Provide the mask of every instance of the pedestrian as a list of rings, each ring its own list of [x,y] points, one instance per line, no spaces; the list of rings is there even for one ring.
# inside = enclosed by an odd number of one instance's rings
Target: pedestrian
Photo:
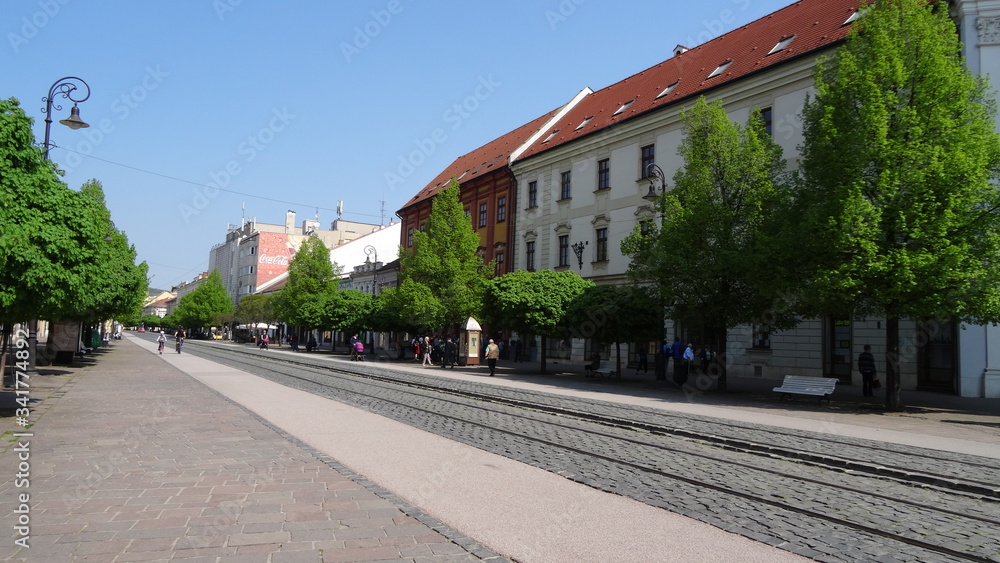
[[[701,370],[703,374],[707,375],[708,373],[710,363],[713,357],[709,344],[705,344],[702,348],[700,354],[701,366]]]
[[[874,356],[871,352],[871,346],[866,344],[858,358],[858,368],[862,376],[863,388],[863,397],[874,397],[873,385],[877,372]]]
[[[485,349],[485,355],[490,372],[489,374],[491,377],[495,375],[496,365],[499,358],[499,348],[497,344],[495,344],[493,339],[490,339]]]
[[[289,343],[293,352],[294,350],[295,352],[299,351],[298,344],[298,338],[297,334],[292,334],[289,338]]]
[[[674,374],[673,379],[678,385],[682,385],[684,382],[680,382],[683,378],[686,382],[686,377],[683,377],[682,374],[684,363],[683,359],[684,349],[679,337],[675,337],[674,341],[670,348],[670,356],[674,361]]]
[[[421,345],[421,341],[419,337],[414,340],[412,345],[414,352],[414,357],[415,361],[420,362],[422,358],[421,355],[422,348]]]
[[[666,371],[668,359],[668,348],[666,339],[663,339],[658,347],[654,356],[655,368],[655,377],[657,381],[666,381]]]
[[[513,341],[512,345],[514,349],[514,360],[517,364],[522,361],[521,354],[521,340],[520,339]]]
[[[442,363],[442,368],[446,368],[449,363],[453,370],[457,362],[457,343],[455,338],[448,338],[445,343],[444,360]]]
[[[317,348],[317,342],[314,335],[310,333],[310,335],[307,342],[307,352],[310,352]]]
[[[637,355],[638,353],[638,364],[636,368],[636,375],[638,375],[639,371],[642,370],[644,374],[648,372],[648,357],[646,348],[646,344],[640,343],[638,346]]]
[[[423,359],[422,366],[433,366],[432,351],[432,344],[431,339],[429,336],[425,338],[422,349],[424,354]]]
[[[680,362],[680,369],[675,369],[675,384],[682,386],[687,382],[690,371],[690,367],[695,358],[692,344],[688,343],[683,352]]]
[[[259,344],[259,348],[263,350],[267,350],[269,341],[268,335],[265,331],[261,336]]]

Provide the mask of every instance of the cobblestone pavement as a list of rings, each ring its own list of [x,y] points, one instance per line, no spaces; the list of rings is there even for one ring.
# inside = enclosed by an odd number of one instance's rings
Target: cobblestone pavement
[[[182,373],[130,345],[118,344],[116,350],[100,353],[99,362],[85,361],[84,366],[42,371],[31,378],[31,427],[20,428],[13,417],[0,418],[4,432],[0,500],[4,522],[13,533],[0,549],[0,557],[12,560],[51,561],[125,561],[187,559],[206,561],[373,561],[451,562],[504,559],[266,423]],[[13,528],[21,521],[27,538]],[[9,408],[12,396],[6,392],[5,406]]]
[[[627,448],[609,437],[610,433],[634,440],[634,431],[597,429],[585,423],[564,420],[561,427],[548,426],[545,415],[526,415],[538,424],[525,424],[525,413],[519,409],[493,406],[480,410],[472,400],[444,400],[429,393],[384,389],[374,382],[350,381],[342,383],[359,393],[373,394],[402,404],[390,404],[340,393],[300,380],[291,384],[311,392],[329,394],[356,406],[559,474],[600,489],[628,496],[818,560],[853,560],[859,557],[874,560],[958,560],[920,550],[909,545],[770,506],[749,502],[737,496],[673,480],[668,475],[694,476],[746,495],[766,493],[792,506],[830,518],[845,518],[917,540],[927,541],[979,557],[999,557],[1000,549],[992,531],[1000,518],[999,505],[867,477],[849,478],[806,466],[758,457],[749,461],[757,466],[734,469],[700,457],[711,450],[673,438],[643,437],[651,446],[634,445]],[[602,401],[583,400],[514,389],[498,390],[490,386],[490,392],[628,419],[656,418],[659,423],[682,425],[712,434],[727,433],[747,439],[765,440],[792,448],[814,449],[843,457],[861,455],[863,459],[949,475],[981,479],[1000,486],[1000,477],[985,458],[847,438],[828,441],[828,436],[799,431],[778,434],[763,426],[730,425],[710,418],[686,415],[676,424],[671,416]],[[567,453],[533,440],[569,445],[613,458],[658,468],[668,474],[664,477],[652,475],[586,454]],[[280,371],[263,363],[247,366],[243,358],[222,361],[283,382]],[[487,387],[487,383],[449,382],[417,372],[412,379],[465,388]],[[924,507],[948,506],[954,513],[928,516]],[[721,456],[746,464],[747,460],[734,453],[711,451],[711,456]],[[350,367],[382,373],[388,368],[373,363]],[[675,454],[656,449],[666,442],[685,453]],[[993,524],[965,518],[964,514],[993,520]],[[904,499],[919,506],[895,504],[893,499]],[[826,485],[851,486],[855,490],[834,489]],[[870,494],[873,490],[883,496],[873,503]],[[791,476],[812,481],[789,481]]]

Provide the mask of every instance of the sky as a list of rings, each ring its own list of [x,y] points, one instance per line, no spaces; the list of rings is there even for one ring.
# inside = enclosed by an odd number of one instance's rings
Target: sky
[[[791,4],[793,0],[636,0],[438,1],[390,0],[319,1],[207,0],[152,1],[4,0],[0,54],[0,98],[16,98],[34,122],[34,134],[40,145],[44,138],[44,102],[50,87],[62,77],[79,77],[89,85],[90,97],[79,104],[81,118],[92,126],[73,131],[57,122],[68,117],[72,102],[56,97],[63,111],[52,111],[50,158],[65,172],[63,179],[72,190],[93,178],[102,183],[115,226],[124,231],[149,269],[150,287],[168,289],[207,270],[210,248],[224,241],[228,226],[250,220],[283,225],[286,210],[295,210],[298,224],[317,215],[324,229],[337,217],[338,202],[343,202],[343,220],[382,224],[400,220],[394,213],[456,158],[560,106],[586,86],[597,91],[669,58],[677,43],[691,48]],[[72,96],[86,95],[82,85]]]

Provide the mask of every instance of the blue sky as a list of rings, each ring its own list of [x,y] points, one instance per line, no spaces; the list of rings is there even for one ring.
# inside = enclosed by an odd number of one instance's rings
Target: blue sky
[[[394,212],[457,157],[567,102],[582,88],[600,89],[667,59],[677,43],[692,47],[793,3],[789,0],[702,0],[698,2],[571,0],[484,2],[385,0],[348,2],[219,0],[142,2],[62,0],[6,0],[3,20],[4,45],[0,46],[0,97],[16,97],[34,122],[39,144],[44,136],[43,98],[57,78],[77,75],[89,84],[92,94],[79,108],[90,128],[73,131],[59,124],[73,103],[53,113],[51,158],[66,171],[64,179],[73,190],[92,177],[102,182],[115,225],[126,232],[149,267],[152,287],[168,288],[207,269],[210,247],[224,241],[227,225],[254,218],[262,222],[282,223],[287,209],[296,210],[298,223],[317,214],[325,229],[336,216],[337,201],[344,201],[344,220],[383,223],[397,219]]]

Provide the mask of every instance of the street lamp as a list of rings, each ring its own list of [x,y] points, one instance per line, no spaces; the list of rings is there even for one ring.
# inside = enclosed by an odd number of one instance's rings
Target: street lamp
[[[578,266],[582,272],[583,253],[584,249],[589,243],[588,241],[580,241],[575,243],[571,247],[575,254],[578,259]]]
[[[48,159],[49,150],[54,144],[50,142],[50,131],[52,120],[51,115],[53,107],[58,111],[62,110],[61,105],[55,104],[54,100],[58,95],[74,102],[70,117],[59,121],[60,123],[69,127],[74,130],[89,127],[90,125],[80,119],[78,103],[85,101],[90,97],[89,85],[81,79],[76,77],[64,77],[55,82],[50,88],[48,96],[43,98],[46,105],[45,110],[45,117],[44,157]],[[85,96],[78,93],[74,94],[81,86],[87,90]]]
[[[653,180],[658,180],[659,186],[659,192],[665,192],[667,185],[665,175],[661,168],[654,163],[650,163],[646,170],[646,178],[649,182],[649,192],[642,198],[651,201],[656,201],[658,198],[656,184]]]
[[[377,249],[373,245],[368,245],[363,249],[367,257],[365,262],[373,261],[374,265],[373,274],[373,283],[372,292],[375,296],[377,288],[377,276],[376,274],[378,267]]]
[[[51,115],[53,107],[58,111],[62,110],[61,105],[55,104],[54,100],[58,95],[74,102],[70,117],[59,121],[74,130],[90,126],[80,119],[78,103],[85,101],[90,97],[90,89],[86,82],[76,77],[65,77],[56,81],[50,88],[47,96],[41,100],[46,104],[44,109],[45,117],[44,158],[48,161],[50,147],[55,145],[50,142]],[[29,355],[28,371],[32,372],[36,371],[36,364],[38,320],[33,318],[29,323],[28,347]],[[86,94],[82,95],[77,91],[82,87],[86,89]]]

